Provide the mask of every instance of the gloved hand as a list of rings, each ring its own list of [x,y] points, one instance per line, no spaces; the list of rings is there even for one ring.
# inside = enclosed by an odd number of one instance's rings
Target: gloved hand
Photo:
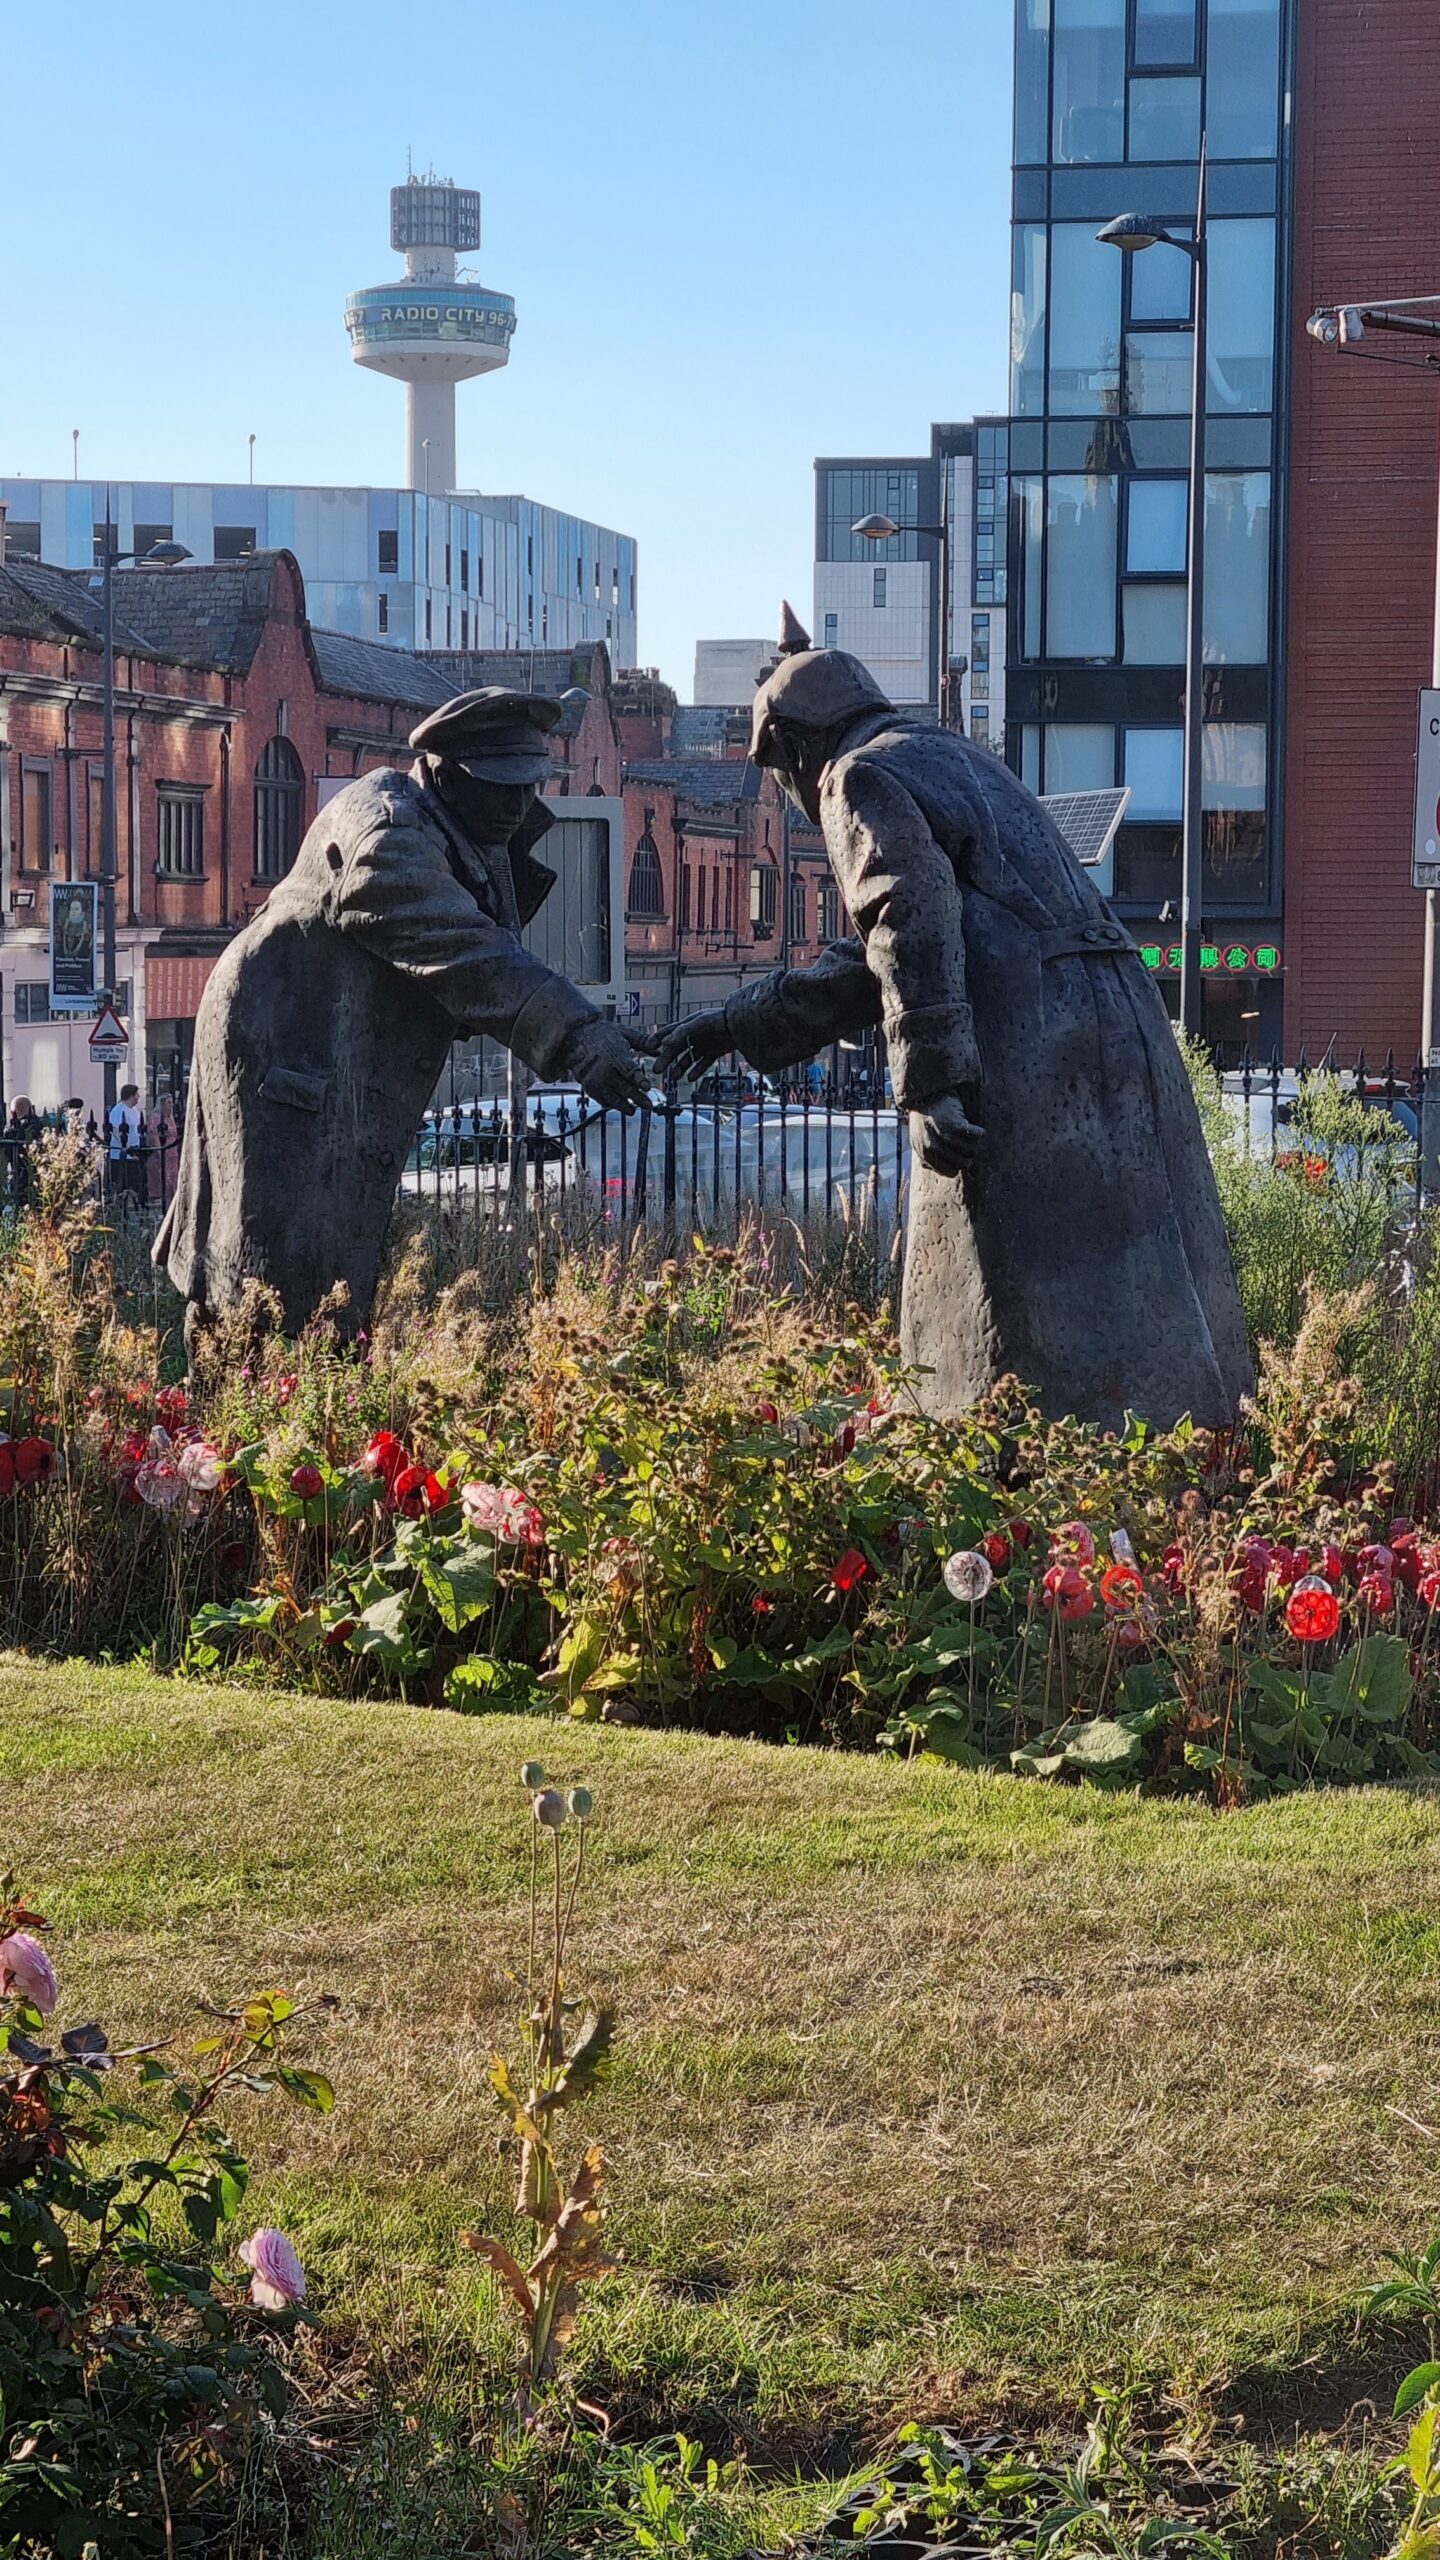
[[[957,1095],[941,1095],[923,1109],[910,1112],[911,1147],[916,1157],[930,1170],[953,1177],[974,1160],[983,1140],[983,1131],[969,1119]]]
[[[662,1036],[655,1054],[658,1073],[664,1078],[675,1072],[693,1079],[735,1047],[734,1036],[728,1026],[723,1009],[698,1014],[671,1026]]]
[[[605,1108],[618,1110],[627,1115],[649,1099],[650,1079],[642,1063],[620,1027],[609,1020],[599,1019],[581,1025],[568,1042],[562,1062],[562,1073],[577,1080],[587,1093]]]

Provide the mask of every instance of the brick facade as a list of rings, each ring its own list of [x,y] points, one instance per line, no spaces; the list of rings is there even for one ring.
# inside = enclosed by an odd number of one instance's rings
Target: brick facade
[[[1304,335],[1313,308],[1440,290],[1440,189],[1436,188],[1435,137],[1440,128],[1440,49],[1433,0],[1305,0],[1299,11],[1289,497],[1287,737],[1285,763],[1287,1054],[1322,1051],[1334,1035],[1342,1053],[1411,1060],[1419,1038],[1424,900],[1409,884],[1417,688],[1430,682],[1440,441],[1440,378],[1393,362],[1419,353],[1393,338],[1371,338],[1360,355],[1322,348]]]

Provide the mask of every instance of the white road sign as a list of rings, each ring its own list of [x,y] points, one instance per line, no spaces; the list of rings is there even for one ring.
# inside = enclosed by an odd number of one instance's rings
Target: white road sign
[[[1412,885],[1422,889],[1440,889],[1440,690],[1425,689],[1419,694],[1419,710],[1414,841],[1412,867]]]
[[[99,1064],[122,1064],[129,1053],[128,1031],[112,1007],[105,1006],[94,1024],[88,1042],[91,1060]]]

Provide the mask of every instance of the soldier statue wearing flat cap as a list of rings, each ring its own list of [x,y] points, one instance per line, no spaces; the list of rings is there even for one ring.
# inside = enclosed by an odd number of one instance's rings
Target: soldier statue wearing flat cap
[[[811,648],[788,611],[780,663],[755,696],[751,753],[819,826],[855,932],[806,969],[777,972],[667,1034],[660,1067],[693,1071],[736,1048],[759,1070],[777,1071],[883,1022],[896,1103],[909,1113],[914,1158],[901,1336],[929,1411],[960,1412],[1008,1373],[1032,1386],[1046,1411],[1117,1428],[1129,1410],[1164,1428],[1186,1414],[1212,1426],[1230,1421],[1252,1380],[1246,1334],[1213,1175],[1183,1061],[1156,983],[1032,793],[987,750],[898,714],[857,657]]]
[[[340,1282],[351,1330],[367,1324],[398,1176],[454,1039],[464,1030],[489,1034],[544,1078],[574,1078],[602,1105],[628,1112],[646,1095],[646,1071],[622,1032],[520,940],[556,877],[533,853],[554,815],[537,790],[553,768],[545,740],[561,715],[558,701],[491,687],[450,700],[411,733],[416,765],[367,773],[333,798],[307,833],[293,868],[228,948],[209,979],[199,1008],[178,1185],[154,1251],[189,1304],[188,1332],[235,1306],[251,1279],[279,1295],[287,1330],[300,1330]]]

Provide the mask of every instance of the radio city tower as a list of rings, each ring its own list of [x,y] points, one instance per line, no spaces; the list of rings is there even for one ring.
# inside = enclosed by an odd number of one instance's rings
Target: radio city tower
[[[407,383],[406,484],[439,495],[456,487],[456,384],[506,365],[516,321],[514,300],[459,276],[456,254],[479,249],[481,227],[480,194],[429,174],[391,189],[391,244],[407,260],[403,282],[360,289],[347,302],[345,318],[355,362]]]

